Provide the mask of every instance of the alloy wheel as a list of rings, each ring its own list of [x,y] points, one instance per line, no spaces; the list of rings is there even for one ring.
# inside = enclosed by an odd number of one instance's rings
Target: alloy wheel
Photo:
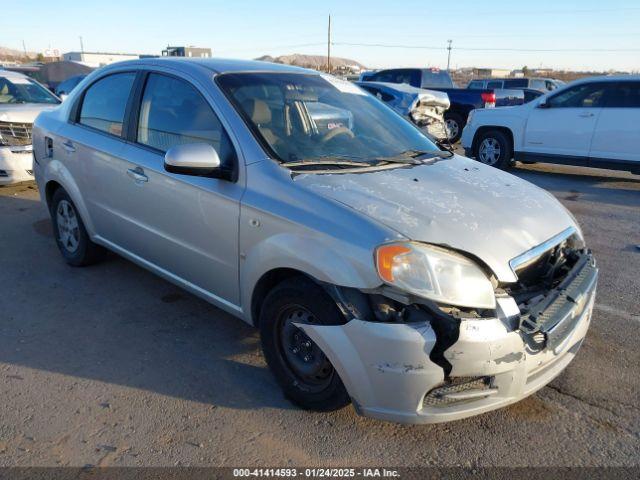
[[[501,152],[501,147],[499,142],[495,138],[489,137],[484,139],[483,139],[480,145],[478,155],[480,161],[488,165],[493,165],[497,164],[500,158]]]
[[[66,200],[61,200],[58,204],[56,212],[56,219],[59,241],[67,252],[74,254],[77,250],[80,242],[80,234],[77,214],[72,204]]]

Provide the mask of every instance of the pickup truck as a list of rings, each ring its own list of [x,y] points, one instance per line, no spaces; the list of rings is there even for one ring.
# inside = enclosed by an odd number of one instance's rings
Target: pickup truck
[[[450,141],[455,142],[459,140],[467,120],[468,114],[475,109],[519,105],[524,103],[524,92],[519,89],[473,89],[456,87],[448,72],[433,68],[397,68],[363,73],[359,81],[365,81],[395,83],[405,83],[415,87],[446,92],[450,101],[450,107],[445,116]]]

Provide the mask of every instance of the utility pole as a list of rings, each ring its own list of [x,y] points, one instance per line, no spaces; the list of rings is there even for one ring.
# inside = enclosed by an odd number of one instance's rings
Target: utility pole
[[[448,48],[447,46],[448,53],[447,68],[447,72],[449,72],[450,68],[450,64],[452,45],[452,41],[450,38],[448,41]]]
[[[25,41],[23,40],[22,39],[23,49],[25,57],[28,57]]]
[[[331,15],[329,15],[328,20],[328,28],[327,47],[327,73],[331,73]]]
[[[79,36],[80,45],[81,49],[81,53],[84,53],[83,40],[82,36]]]

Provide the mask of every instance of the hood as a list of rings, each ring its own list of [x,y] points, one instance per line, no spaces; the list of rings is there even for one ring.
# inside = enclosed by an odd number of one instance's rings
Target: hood
[[[501,282],[514,282],[516,278],[509,265],[509,261],[575,224],[567,210],[549,193],[508,173],[459,156],[431,164],[362,174],[305,174],[294,177],[296,182],[305,188],[355,209],[412,240],[441,245],[469,253],[483,261]]]
[[[35,104],[0,104],[0,121],[5,122],[28,123],[33,123],[40,112],[50,110],[58,106],[55,104]]]

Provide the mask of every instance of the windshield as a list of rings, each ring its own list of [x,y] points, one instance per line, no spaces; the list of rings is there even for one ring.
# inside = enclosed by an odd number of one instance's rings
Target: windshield
[[[48,104],[58,104],[59,100],[45,88],[32,80],[28,78],[20,77],[13,77],[11,78],[0,76],[0,104],[23,104],[27,103]]]
[[[336,157],[355,162],[364,162],[401,155],[407,152],[428,152],[436,156],[444,154],[415,127],[371,95],[353,84],[330,76],[322,75],[290,73],[234,73],[220,75],[217,81],[257,135],[282,162],[314,161]]]

